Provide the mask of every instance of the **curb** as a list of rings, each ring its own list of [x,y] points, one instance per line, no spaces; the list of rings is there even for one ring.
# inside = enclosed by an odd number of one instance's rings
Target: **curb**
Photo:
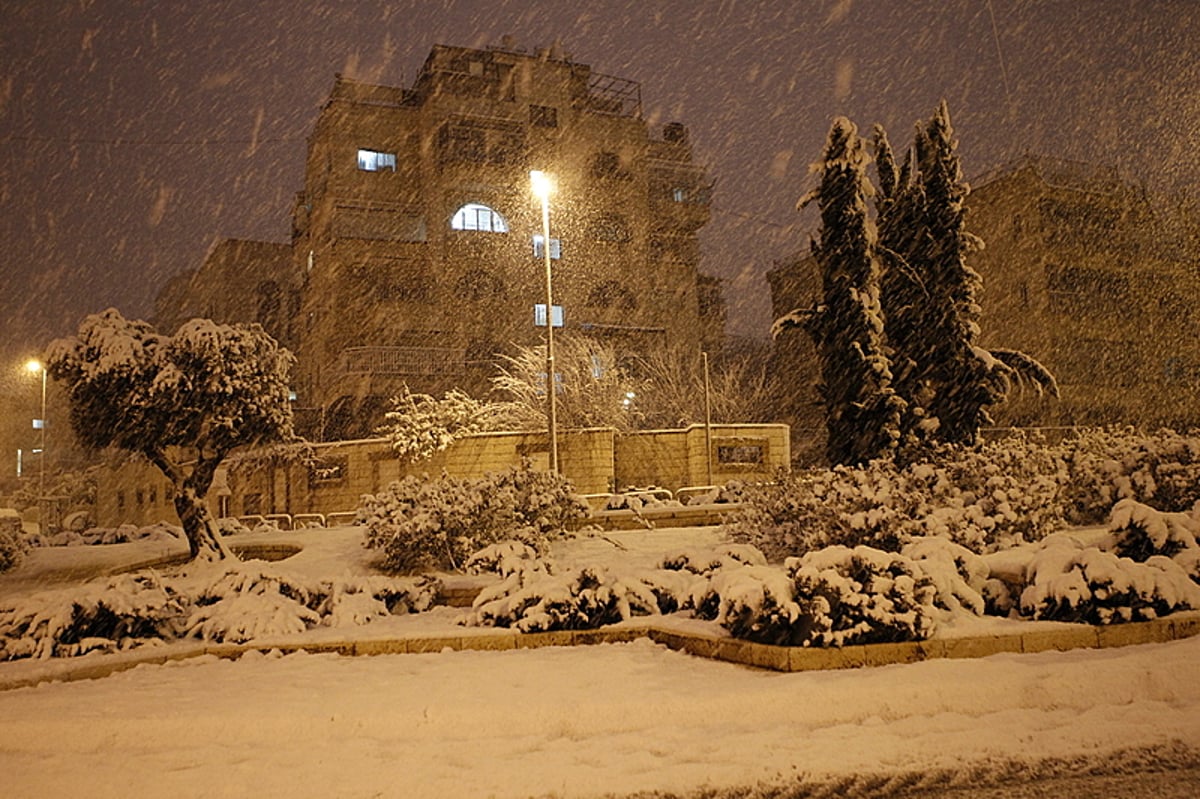
[[[954,658],[979,658],[1001,653],[1030,654],[1038,652],[1112,648],[1151,643],[1164,643],[1200,635],[1200,613],[1184,617],[1074,629],[1036,631],[1016,634],[821,648],[773,646],[728,638],[681,632],[653,625],[589,630],[522,633],[511,631],[454,636],[370,639],[354,641],[303,642],[261,640],[243,644],[204,644],[162,652],[153,649],[114,656],[101,661],[73,663],[64,658],[61,671],[0,681],[0,691],[35,686],[45,682],[69,682],[101,678],[142,665],[157,665],[204,656],[235,659],[249,652],[334,653],[344,656],[367,656],[391,654],[427,654],[448,651],[504,651],[531,648],[628,643],[643,637],[684,654],[750,667],[782,672],[862,668]]]

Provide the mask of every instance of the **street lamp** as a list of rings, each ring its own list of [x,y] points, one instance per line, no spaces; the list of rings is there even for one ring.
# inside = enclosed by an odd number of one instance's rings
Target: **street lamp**
[[[539,170],[532,170],[530,174],[532,192],[541,202],[543,241],[546,287],[546,339],[547,345],[546,388],[548,408],[549,468],[551,473],[558,473],[558,464],[555,378],[555,365],[553,327],[553,304],[551,250],[549,220],[549,197],[554,189],[552,180],[548,174]]]
[[[39,524],[42,524],[41,517],[41,504],[45,497],[46,449],[46,403],[47,371],[44,364],[34,358],[25,364],[26,371],[32,374],[41,373],[41,406],[40,417],[37,421],[40,432],[40,447],[41,451],[40,462],[39,493]]]

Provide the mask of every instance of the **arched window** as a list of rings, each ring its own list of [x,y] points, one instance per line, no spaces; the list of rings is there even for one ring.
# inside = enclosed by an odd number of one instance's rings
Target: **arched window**
[[[459,208],[452,217],[451,227],[455,230],[480,231],[498,233],[508,233],[508,223],[500,213],[485,205],[476,203],[468,203]]]
[[[503,280],[492,272],[482,269],[472,269],[460,277],[455,283],[455,292],[458,297],[471,301],[478,301],[505,296],[505,286]]]

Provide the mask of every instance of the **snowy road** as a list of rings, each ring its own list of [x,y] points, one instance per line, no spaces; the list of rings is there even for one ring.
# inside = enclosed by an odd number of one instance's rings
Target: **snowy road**
[[[206,659],[138,669],[93,681],[0,692],[0,766],[6,797],[171,795],[224,796],[582,797],[764,785],[858,785],[860,796],[985,787],[996,780],[1035,775],[1053,780],[1109,767],[1125,774],[1152,754],[1162,766],[1191,768],[1172,777],[1194,779],[1200,749],[1200,639],[1110,650],[936,661],[858,671],[776,674],[693,658],[647,642],[580,648],[345,658],[332,655],[253,656],[235,662]],[[951,792],[952,797],[1000,795]]]

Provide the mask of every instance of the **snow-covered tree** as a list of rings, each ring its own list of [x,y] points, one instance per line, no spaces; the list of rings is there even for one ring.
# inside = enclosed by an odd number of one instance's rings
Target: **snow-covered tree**
[[[822,273],[822,304],[809,316],[806,326],[818,349],[822,375],[819,390],[824,401],[827,432],[827,455],[832,464],[861,464],[894,451],[900,437],[900,418],[906,403],[893,391],[888,360],[883,350],[883,324],[879,296],[880,266],[876,256],[876,228],[868,213],[868,198],[872,190],[865,171],[867,159],[856,127],[849,119],[838,117],[832,124],[822,162],[818,166],[821,176],[819,187],[800,203],[816,200],[821,216],[819,239],[812,242],[812,251]]]
[[[653,349],[638,359],[637,370],[644,380],[638,403],[641,425],[652,428],[668,428],[703,423],[705,419],[705,378],[701,353],[696,349],[687,345]],[[754,422],[770,418],[773,394],[764,359],[755,358],[752,353],[742,352],[711,359],[707,392],[712,421],[716,423]]]
[[[623,431],[637,428],[639,385],[619,363],[613,350],[602,343],[584,336],[556,337],[555,354],[558,425],[565,427],[612,427]],[[511,418],[517,426],[512,429],[544,429],[546,425],[546,366],[545,347],[520,347],[514,356],[505,356],[505,364],[492,382],[495,392],[517,407]]]
[[[967,263],[967,256],[982,248],[982,242],[966,230],[963,201],[969,190],[963,179],[947,106],[944,100],[925,127],[917,133],[915,149],[925,205],[922,236],[913,255],[924,263],[923,276],[928,297],[925,317],[928,359],[922,366],[933,382],[934,390],[927,407],[931,416],[937,419],[937,438],[950,443],[974,443],[981,427],[990,421],[986,409],[1002,400],[1008,387],[1003,365],[978,345],[980,310],[976,297],[983,284],[980,277]]]
[[[392,398],[392,409],[385,414],[385,422],[378,431],[388,437],[393,450],[401,461],[408,463],[424,460],[447,448],[457,439],[477,433],[499,430],[525,429],[528,425],[523,409],[513,403],[491,403],[476,399],[457,389],[446,392],[440,399],[426,394],[413,394],[405,384],[397,396]]]
[[[174,486],[174,504],[194,558],[221,560],[231,556],[204,501],[219,465],[234,448],[294,439],[287,377],[293,358],[257,325],[241,326],[220,325],[199,318],[184,324],[172,337],[159,334],[146,322],[125,319],[118,311],[111,309],[84,318],[76,336],[54,341],[47,352],[49,373],[67,386],[73,429],[81,442],[93,448],[115,447],[143,455],[163,472]]]
[[[1012,350],[987,351],[978,345],[981,311],[976,298],[982,286],[982,278],[967,264],[968,255],[981,249],[984,243],[966,230],[964,200],[970,189],[963,180],[948,109],[944,100],[928,122],[918,128],[915,142],[916,166],[912,166],[910,150],[899,168],[882,126],[876,126],[873,139],[880,189],[876,203],[879,234],[878,248],[884,271],[881,280],[881,303],[895,389],[907,402],[902,438],[905,445],[931,439],[951,443],[975,443],[980,427],[990,422],[987,409],[1003,400],[1015,380],[1027,383],[1041,391],[1058,392],[1052,374],[1031,357]]]

